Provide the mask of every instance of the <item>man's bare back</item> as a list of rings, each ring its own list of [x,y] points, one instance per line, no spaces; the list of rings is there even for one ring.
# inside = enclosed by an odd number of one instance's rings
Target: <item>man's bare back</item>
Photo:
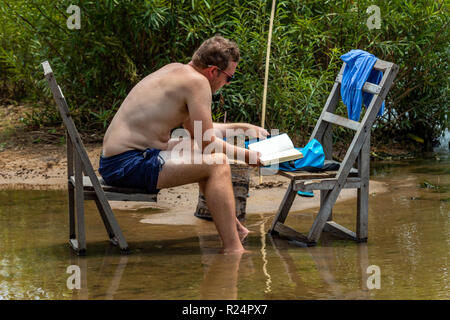
[[[200,82],[209,85],[208,81],[191,66],[186,64],[172,63],[152,73],[139,82],[130,92],[118,110],[106,132],[103,145],[103,156],[108,157],[130,150],[144,150],[148,148],[156,148],[165,151],[168,147],[171,130],[181,125],[189,116],[189,111],[187,105],[187,95],[194,89],[191,85]],[[212,92],[196,92],[200,94],[210,96]]]

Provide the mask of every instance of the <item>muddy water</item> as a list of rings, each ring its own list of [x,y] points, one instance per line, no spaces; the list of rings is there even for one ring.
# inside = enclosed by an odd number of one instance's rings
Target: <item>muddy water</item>
[[[0,191],[0,299],[450,299],[450,157],[442,156],[413,161],[373,163],[371,179],[387,183],[389,192],[370,196],[369,241],[365,244],[357,244],[350,241],[335,240],[324,235],[317,247],[303,248],[266,236],[274,214],[253,214],[248,216],[246,224],[252,232],[246,243],[246,248],[252,252],[241,256],[226,256],[219,254],[220,242],[211,223],[203,221],[196,226],[156,225],[139,223],[142,217],[153,212],[148,209],[141,211],[116,211],[116,215],[132,250],[132,255],[119,255],[117,248],[109,246],[104,228],[93,204],[88,202],[86,217],[87,223],[88,257],[78,257],[71,252],[67,244],[68,228],[65,192],[49,191]],[[355,225],[356,201],[351,200],[335,205],[333,214],[336,221],[353,230]],[[309,231],[315,212],[314,208],[289,214],[286,224],[303,232]],[[80,289],[69,289],[67,268],[72,265],[80,267]],[[377,283],[366,270],[371,265],[379,266],[380,289],[368,289]]]

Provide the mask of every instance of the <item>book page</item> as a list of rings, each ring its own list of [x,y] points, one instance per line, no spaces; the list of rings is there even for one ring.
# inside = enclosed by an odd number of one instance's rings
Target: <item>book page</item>
[[[281,159],[281,162],[283,162],[282,158],[283,159],[289,157],[291,157],[302,154],[299,151],[295,149],[288,149],[290,150],[285,150],[280,152],[274,153],[269,154],[261,156],[260,159],[263,162],[271,161],[272,162],[274,160]]]
[[[249,144],[248,148],[261,153],[261,157],[265,157],[271,154],[295,148],[291,140],[287,134],[282,134],[269,139],[250,144]]]

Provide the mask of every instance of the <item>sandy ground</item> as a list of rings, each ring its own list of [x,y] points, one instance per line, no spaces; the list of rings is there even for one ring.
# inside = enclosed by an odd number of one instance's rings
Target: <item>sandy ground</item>
[[[24,147],[9,148],[0,152],[0,189],[54,190],[66,189],[66,166],[65,149],[64,145],[37,144]],[[159,194],[157,203],[119,202],[110,202],[114,210],[136,210],[151,207],[159,210],[141,220],[141,223],[189,225],[196,224],[199,219],[195,218],[193,214],[185,214],[195,212],[198,194],[198,188],[196,184],[192,184],[183,186],[161,190]],[[247,214],[266,213],[275,213],[284,195],[287,185],[288,179],[281,176],[263,176],[263,182],[273,187],[260,188],[257,172],[253,171],[251,175],[250,196],[247,203]],[[297,197],[291,210],[298,211],[319,206],[319,191],[316,191],[314,198]],[[85,145],[88,153],[95,170],[98,168],[98,161],[101,150],[101,144]],[[370,181],[370,194],[386,192],[386,187],[380,182]],[[347,189],[342,191],[337,201],[342,201],[357,197],[355,189]]]

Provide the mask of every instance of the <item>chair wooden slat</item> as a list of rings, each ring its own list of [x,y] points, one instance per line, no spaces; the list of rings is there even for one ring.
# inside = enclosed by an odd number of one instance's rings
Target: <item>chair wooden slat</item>
[[[361,91],[373,94],[379,94],[381,91],[381,86],[368,82],[366,82],[363,87]],[[338,74],[337,79],[336,77],[336,82],[341,83],[342,83],[342,74]]]
[[[283,176],[292,180],[301,180],[322,179],[327,179],[336,178],[337,173],[338,171],[313,172],[302,171],[298,171],[290,172],[281,171],[277,173]],[[354,177],[358,176],[358,174],[357,169],[352,169],[355,170],[351,172],[349,176],[353,176]]]
[[[385,61],[378,59],[375,64],[373,68],[376,70],[383,71],[384,71],[397,65],[391,62]]]
[[[325,112],[324,116],[323,116],[322,120],[327,122],[330,123],[338,125],[351,129],[355,131],[359,130],[360,126],[360,123],[356,121],[342,117],[338,115],[329,112]]]
[[[144,189],[125,188],[106,185],[101,177],[98,177],[98,179],[104,192],[108,200],[121,201],[133,201],[156,202],[157,195],[153,194],[150,194]],[[92,192],[96,193],[90,178],[84,175],[83,180],[83,189],[86,195],[92,197]],[[75,180],[73,176],[68,179],[74,186]]]
[[[338,181],[336,177],[331,179],[318,179],[308,180],[296,181],[294,185],[294,190],[301,191],[325,190],[332,190],[335,186]],[[361,178],[357,177],[350,177],[346,179],[344,185],[340,188],[344,189],[355,188],[360,188],[361,184]]]

